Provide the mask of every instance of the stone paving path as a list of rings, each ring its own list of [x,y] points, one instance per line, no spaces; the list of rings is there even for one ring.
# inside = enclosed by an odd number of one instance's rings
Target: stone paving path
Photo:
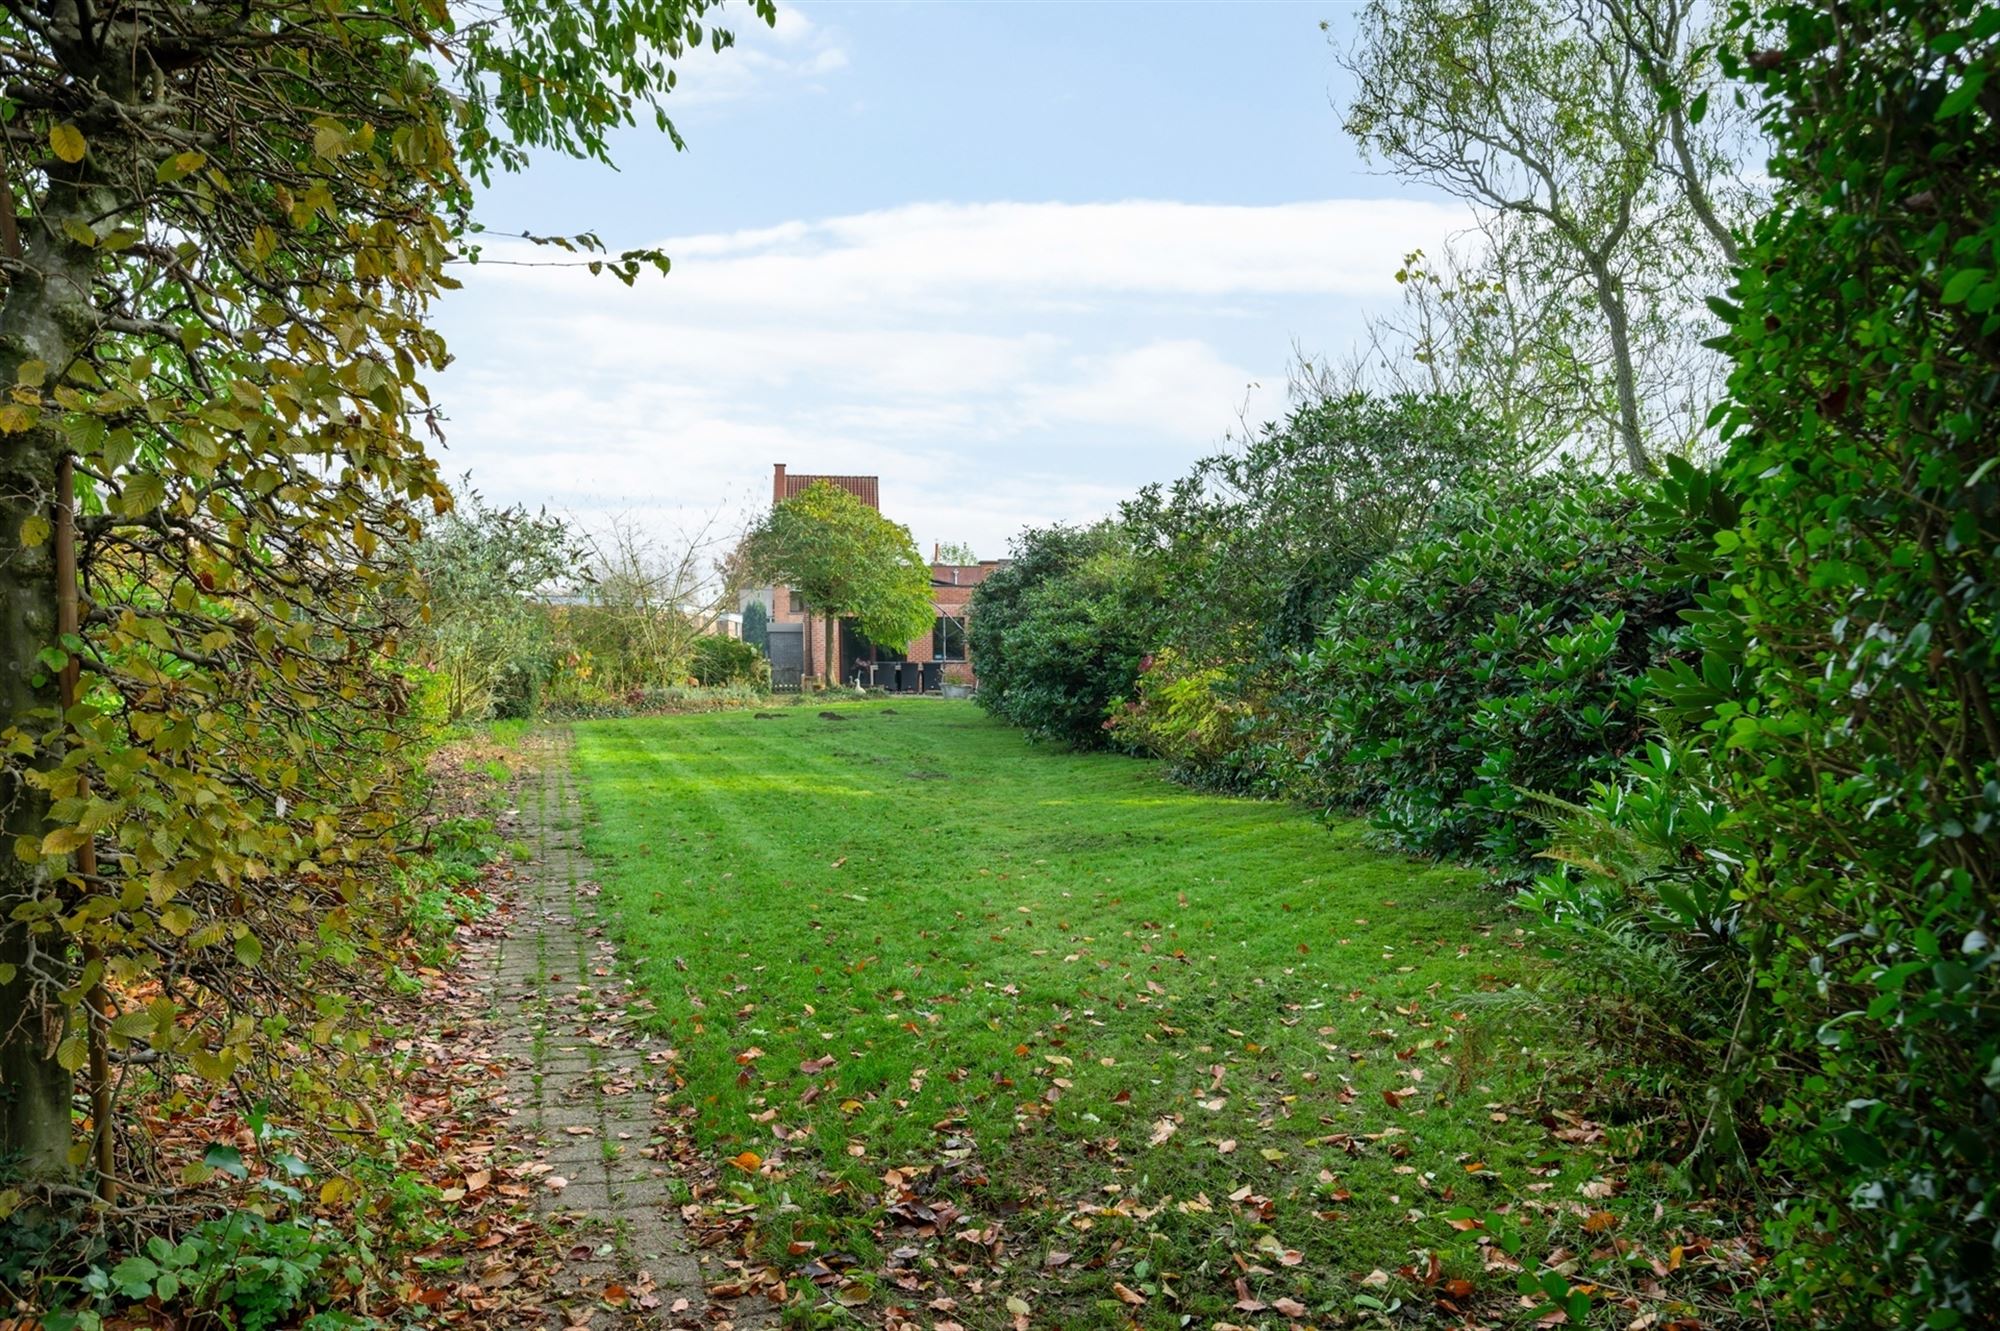
[[[508,1088],[517,1140],[529,1150],[541,1208],[568,1254],[550,1297],[551,1327],[604,1327],[635,1322],[656,1327],[748,1328],[776,1325],[775,1311],[758,1299],[708,1302],[698,1255],[680,1218],[679,1206],[689,1198],[656,1134],[653,1083],[672,1053],[657,1039],[637,1030],[626,1014],[635,993],[615,972],[615,952],[597,921],[594,880],[581,846],[582,814],[571,782],[568,733],[557,731],[534,743],[537,761],[523,779],[507,833],[533,850],[504,932],[487,951],[490,1003],[510,1064]]]

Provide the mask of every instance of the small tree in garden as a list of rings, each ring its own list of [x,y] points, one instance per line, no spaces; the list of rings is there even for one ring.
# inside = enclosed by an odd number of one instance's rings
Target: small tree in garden
[[[587,541],[585,605],[564,607],[555,617],[559,651],[590,661],[591,679],[558,679],[567,701],[577,701],[591,689],[617,694],[686,682],[694,673],[695,647],[716,625],[726,608],[725,589],[711,561],[717,515],[670,540],[652,536],[631,519],[619,516]]]
[[[762,600],[750,602],[743,612],[742,640],[762,652],[768,652],[768,637],[769,613]]]
[[[832,684],[835,670],[833,646],[837,621],[851,617],[864,635],[881,643],[907,643],[931,627],[934,616],[929,567],[905,527],[894,523],[844,489],[821,480],[779,505],[751,532],[745,543],[746,563],[758,580],[789,586],[825,618],[827,650],[822,664],[824,680]]]

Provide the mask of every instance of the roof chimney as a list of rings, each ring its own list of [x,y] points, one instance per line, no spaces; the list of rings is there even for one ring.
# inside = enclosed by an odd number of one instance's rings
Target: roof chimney
[[[940,562],[941,556],[941,543],[934,542],[932,561],[934,564]]]
[[[785,498],[786,463],[774,463],[773,496],[773,505],[781,503]]]

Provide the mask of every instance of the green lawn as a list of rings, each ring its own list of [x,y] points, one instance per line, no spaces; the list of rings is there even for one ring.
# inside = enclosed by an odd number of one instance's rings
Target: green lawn
[[[968,1326],[1005,1326],[1025,1303],[1034,1326],[1265,1324],[1364,1317],[1395,1304],[1456,1323],[1451,1304],[1502,1320],[1533,1317],[1512,1273],[1480,1241],[1503,1233],[1530,1267],[1607,1242],[1605,1211],[1631,1235],[1654,1224],[1654,1197],[1620,1177],[1598,1129],[1537,1098],[1549,1070],[1521,1005],[1494,1000],[1539,962],[1503,897],[1473,874],[1368,850],[1359,824],[1328,825],[1287,807],[1186,792],[1146,762],[1036,748],[965,703],[918,701],[844,707],[829,721],[814,707],[577,725],[575,754],[592,820],[588,838],[621,947],[677,1047],[700,1145],[718,1161],[754,1152],[729,1171],[759,1215],[758,1251],[786,1272],[838,1271],[848,1303]],[[1632,1319],[1593,1287],[1594,1321],[1622,1326]]]

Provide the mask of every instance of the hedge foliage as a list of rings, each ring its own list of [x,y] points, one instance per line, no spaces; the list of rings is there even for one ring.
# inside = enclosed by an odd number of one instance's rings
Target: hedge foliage
[[[1168,485],[1148,485],[1121,507],[1120,518],[1159,579],[1174,646],[1201,660],[1255,665],[1311,645],[1335,600],[1372,564],[1420,529],[1442,499],[1489,479],[1517,450],[1502,426],[1460,397],[1404,392],[1386,395],[1347,391],[1307,394],[1279,421],[1267,423],[1237,448],[1202,458],[1183,476]]]
[[[1616,771],[1622,755],[1644,741],[1643,700],[1648,671],[1685,650],[1681,613],[1692,606],[1692,589],[1674,566],[1674,553],[1700,526],[1699,518],[1680,518],[1646,483],[1585,478],[1500,487],[1453,503],[1422,535],[1377,563],[1339,598],[1283,702],[1279,728],[1293,737],[1281,779],[1291,791],[1330,804],[1370,807],[1392,844],[1420,854],[1519,862],[1544,841],[1540,826],[1519,814],[1528,790],[1573,797]]]
[[[1718,423],[1731,445],[1723,473],[1744,511],[1720,543],[1725,565],[1699,620],[1702,661],[1662,682],[1672,716],[1705,729],[1742,848],[1769,1066],[1801,1069],[1767,1116],[1776,1141],[1770,1170],[1792,1193],[1772,1228],[1792,1295],[1787,1317],[1823,1323],[1944,1327],[2000,1324],[2000,962],[2000,706],[2000,152],[2000,9],[1972,0],[1866,0],[1837,7],[1782,3],[1738,10],[1728,68],[1763,96],[1777,201],[1751,234],[1726,312],[1734,371]]]
[[[692,672],[697,683],[704,687],[747,685],[758,688],[768,688],[771,668],[762,651],[749,642],[717,635],[709,635],[698,639],[693,650]]]
[[[969,654],[978,666],[980,706],[1034,736],[1083,749],[1103,747],[1113,739],[1107,723],[1112,708],[1131,691],[1154,635],[1158,601],[1155,588],[1122,526],[1107,521],[1087,528],[1055,527],[1024,532],[1014,543],[1012,560],[981,583],[974,592],[968,630]]]

